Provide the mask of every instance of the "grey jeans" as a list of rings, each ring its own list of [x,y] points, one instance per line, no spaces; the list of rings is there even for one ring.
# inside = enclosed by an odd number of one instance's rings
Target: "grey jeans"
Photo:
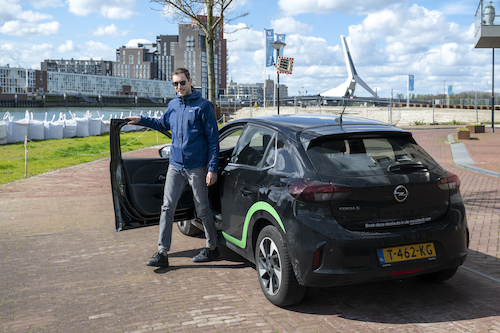
[[[217,237],[213,214],[210,208],[208,196],[208,189],[206,182],[207,168],[203,167],[186,170],[180,170],[170,164],[168,168],[165,185],[163,201],[159,223],[159,230],[158,251],[167,252],[170,250],[175,209],[185,186],[189,183],[193,192],[193,196],[197,217],[201,219],[205,230],[206,243],[207,247],[212,247],[216,246]]]

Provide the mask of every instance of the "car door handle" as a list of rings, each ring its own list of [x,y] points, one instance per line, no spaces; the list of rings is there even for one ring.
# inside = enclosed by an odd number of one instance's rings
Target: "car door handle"
[[[243,195],[244,196],[248,196],[252,194],[252,191],[251,191],[247,189],[241,189],[240,191]]]

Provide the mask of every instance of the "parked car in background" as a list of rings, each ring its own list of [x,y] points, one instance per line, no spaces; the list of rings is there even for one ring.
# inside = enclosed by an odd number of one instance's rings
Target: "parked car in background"
[[[220,129],[220,158],[217,183],[210,188],[210,197],[221,243],[255,264],[258,279],[264,294],[274,305],[285,306],[301,302],[307,287],[328,287],[416,276],[427,281],[441,282],[452,277],[466,258],[469,236],[464,205],[460,193],[460,180],[456,175],[443,169],[427,152],[414,141],[410,132],[379,122],[362,118],[320,115],[295,115],[259,117],[233,121]],[[123,158],[120,151],[120,129],[126,121],[114,119],[111,124],[111,179],[117,230],[156,224],[159,216],[169,152],[162,149],[158,158]],[[174,216],[184,234],[192,234],[202,227],[196,220],[190,191],[187,187]]]

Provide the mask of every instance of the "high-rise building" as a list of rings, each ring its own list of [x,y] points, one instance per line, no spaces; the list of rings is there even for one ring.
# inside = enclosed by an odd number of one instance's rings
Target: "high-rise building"
[[[113,75],[132,78],[147,78],[167,81],[171,81],[171,73],[177,68],[187,68],[190,72],[193,84],[201,92],[204,97],[208,97],[208,82],[206,38],[205,32],[193,21],[189,24],[179,24],[179,35],[161,35],[156,37],[156,43],[150,44],[140,44],[132,48],[123,46],[116,50],[116,61],[113,65]],[[224,94],[227,82],[227,46],[226,41],[223,37],[223,23],[216,27],[214,46],[215,79],[217,90],[217,95]],[[206,16],[199,16],[200,21],[206,21]]]
[[[214,66],[216,86],[219,90],[216,95],[224,94],[227,84],[227,41],[224,37],[224,23],[222,19],[221,21],[215,28],[214,35],[215,39],[213,45],[214,43]],[[207,18],[206,16],[197,16],[198,19],[206,24]],[[193,19],[191,22],[192,25],[197,25]],[[207,88],[208,86],[208,78],[207,73],[204,73],[207,78]],[[214,20],[220,19],[218,17],[214,17]],[[206,49],[205,51],[205,62],[206,60]],[[208,68],[205,64],[203,68]],[[202,32],[203,36],[206,35]]]
[[[171,81],[171,73],[175,70],[174,65],[174,49],[175,45],[179,44],[179,36],[175,35],[161,35],[156,37],[156,51],[154,54],[153,62],[155,67],[154,70],[154,78],[161,80],[167,81]]]

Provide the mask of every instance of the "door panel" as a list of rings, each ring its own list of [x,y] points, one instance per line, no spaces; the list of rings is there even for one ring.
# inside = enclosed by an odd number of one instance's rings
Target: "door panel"
[[[247,213],[254,203],[259,202],[259,195],[260,185],[263,179],[265,179],[269,169],[269,165],[273,165],[274,161],[270,156],[275,157],[274,148],[273,152],[267,147],[275,147],[274,132],[269,129],[259,126],[249,125],[244,130],[234,150],[234,154],[231,159],[231,163],[226,166],[222,172],[223,181],[221,194],[222,210],[222,230],[227,234],[230,241],[241,248],[245,248],[246,242],[245,235],[248,234],[248,225],[245,225],[245,220]]]
[[[131,203],[136,210],[144,217],[159,215],[162,202],[166,171],[168,164],[168,160],[150,159],[124,159],[123,164],[126,176],[128,180],[128,192],[130,193]]]
[[[165,158],[122,158],[120,147],[120,128],[127,123],[123,119],[112,119],[110,129],[111,162],[110,166],[111,180],[115,213],[115,222],[117,231],[125,229],[149,225],[158,223],[163,197],[164,186],[169,160]],[[195,217],[195,213],[191,190],[188,184],[184,190],[183,194],[178,204],[174,218],[177,221],[192,219]]]

